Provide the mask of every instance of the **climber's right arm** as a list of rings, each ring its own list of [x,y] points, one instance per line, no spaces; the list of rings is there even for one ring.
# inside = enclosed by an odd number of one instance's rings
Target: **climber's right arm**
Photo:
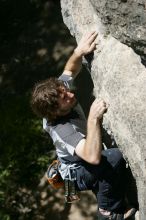
[[[82,65],[82,58],[83,56],[88,54],[92,52],[96,49],[96,45],[95,40],[97,36],[97,32],[93,31],[93,32],[83,35],[83,36],[79,42],[78,46],[76,48],[71,56],[68,60],[66,64],[64,69],[63,74],[68,75],[72,77],[74,77],[80,72]]]

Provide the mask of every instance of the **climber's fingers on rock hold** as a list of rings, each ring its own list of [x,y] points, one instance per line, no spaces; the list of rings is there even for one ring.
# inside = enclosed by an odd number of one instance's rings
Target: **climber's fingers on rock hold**
[[[98,35],[96,31],[92,34],[91,35],[88,39],[88,43],[91,44],[94,42],[97,36]]]

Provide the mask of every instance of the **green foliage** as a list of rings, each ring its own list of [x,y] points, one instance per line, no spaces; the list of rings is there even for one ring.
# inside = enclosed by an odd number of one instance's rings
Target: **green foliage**
[[[29,101],[27,96],[23,98],[21,97],[13,97],[8,103],[6,100],[0,113],[0,120],[1,128],[0,126],[1,140],[1,144],[0,167],[0,202],[3,209],[7,207],[9,209],[11,205],[9,202],[8,197],[12,194],[14,199],[15,195],[12,191],[17,192],[17,189],[24,186],[28,187],[34,184],[37,186],[39,182],[39,179],[43,172],[45,172],[48,163],[49,157],[49,147],[51,150],[52,146],[49,140],[42,131],[42,124],[41,120],[37,120],[32,117],[31,109],[28,105]],[[4,215],[4,219],[8,219],[8,215]],[[5,121],[2,120],[5,119]]]
[[[6,214],[0,213],[0,219],[3,220],[10,220],[10,216]]]
[[[41,79],[45,79],[50,76],[57,76],[62,70],[67,54],[65,49],[68,44],[74,44],[71,38],[64,40],[68,35],[67,29],[63,26],[60,10],[59,1],[47,0],[24,0],[18,1],[4,0],[0,2],[1,41],[0,68],[1,73],[0,80],[0,130],[0,220],[13,220],[34,219],[35,208],[37,205],[37,200],[38,186],[47,168],[48,162],[51,160],[53,147],[51,140],[42,130],[42,120],[35,117],[32,112],[30,106],[30,95],[33,84]]]

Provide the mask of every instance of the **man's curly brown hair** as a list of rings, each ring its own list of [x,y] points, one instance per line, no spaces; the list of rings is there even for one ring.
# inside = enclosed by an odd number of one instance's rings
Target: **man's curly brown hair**
[[[60,87],[64,86],[63,82],[54,77],[52,77],[47,80],[37,83],[34,87],[31,98],[31,106],[34,113],[38,116],[42,118],[47,118],[50,122],[54,120],[56,117],[56,113],[58,109],[59,105],[58,103],[59,91]]]

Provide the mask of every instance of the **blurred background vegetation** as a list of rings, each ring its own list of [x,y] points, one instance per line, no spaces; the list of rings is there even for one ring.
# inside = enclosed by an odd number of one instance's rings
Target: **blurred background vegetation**
[[[46,78],[50,76],[58,76],[61,72],[67,56],[71,51],[74,45],[74,41],[69,34],[69,32],[63,23],[61,15],[60,3],[56,0],[0,0],[0,21],[1,25],[0,38],[1,45],[0,62],[0,153],[0,220],[19,219],[34,219],[32,216],[37,208],[37,199],[36,192],[41,179],[52,156],[52,144],[49,138],[42,130],[42,121],[36,118],[31,111],[29,103],[30,95],[31,90],[35,82]]]
[[[29,104],[31,90],[34,83],[51,76],[58,76],[62,71],[64,65],[75,44],[75,40],[70,35],[62,20],[60,4],[59,0],[0,0],[0,40],[1,44],[0,61],[0,220],[27,220],[58,219],[62,219],[61,215],[66,215],[67,211],[64,212],[64,202],[62,199],[62,190],[54,193],[46,184],[43,178],[45,172],[48,164],[54,155],[54,152],[51,140],[42,130],[42,120],[38,119],[32,112]],[[88,84],[89,75],[85,83]],[[86,97],[86,94],[83,92],[82,96]]]

